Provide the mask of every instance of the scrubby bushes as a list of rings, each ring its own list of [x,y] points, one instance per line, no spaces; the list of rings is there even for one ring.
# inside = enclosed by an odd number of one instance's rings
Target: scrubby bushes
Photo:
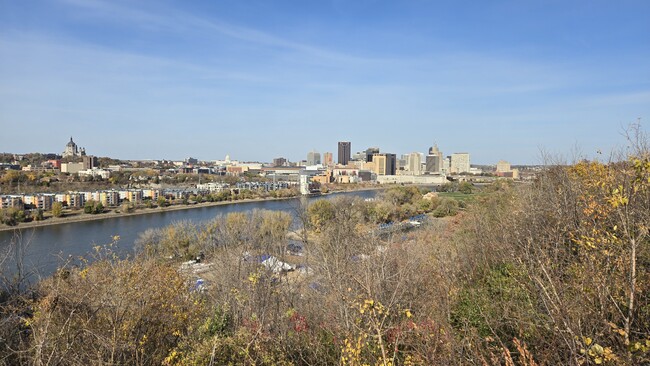
[[[19,325],[21,338],[10,338],[2,356],[12,364],[144,364],[185,365],[223,364],[276,365],[440,365],[558,365],[636,365],[650,362],[650,240],[650,158],[644,149],[614,163],[581,162],[572,166],[554,166],[541,173],[533,184],[519,186],[501,182],[486,188],[462,214],[452,219],[434,220],[420,229],[393,235],[378,235],[375,224],[414,212],[459,209],[453,202],[433,197],[429,204],[414,188],[398,187],[372,203],[349,198],[318,201],[308,208],[296,208],[304,227],[290,236],[302,238],[303,250],[298,257],[287,252],[292,217],[282,212],[235,213],[204,224],[179,223],[141,235],[141,255],[132,261],[105,257],[86,267],[63,271],[41,283],[33,300],[12,302],[13,306],[34,311],[13,311],[3,324]],[[205,266],[200,274],[179,263],[204,252]],[[270,256],[297,266],[295,271],[284,272],[262,262]],[[199,274],[206,282],[205,292],[192,291],[190,285]]]
[[[367,204],[368,220],[378,223],[396,222],[404,220],[415,215],[433,212],[435,217],[439,217],[452,216],[458,213],[461,203],[452,198],[438,198],[436,194],[431,193],[427,196],[423,195],[427,192],[413,186],[401,186],[391,188],[386,190],[380,195],[379,200]]]
[[[101,258],[85,268],[63,269],[52,277],[41,282],[38,287],[39,296],[30,307],[34,311],[32,316],[23,318],[22,327],[29,329],[29,340],[20,354],[25,364],[82,365],[101,363],[131,365],[150,365],[161,364],[170,350],[193,329],[194,325],[204,318],[205,304],[196,295],[188,291],[187,280],[171,265],[145,259],[125,260],[114,258],[109,254],[100,254]]]
[[[28,219],[24,211],[16,208],[7,208],[5,209],[0,209],[0,223],[5,224],[9,226],[14,226],[21,222],[24,222]]]
[[[438,217],[453,216],[457,213],[460,206],[459,202],[453,199],[449,198],[441,198],[437,203],[437,207],[433,210],[432,214],[434,217]]]
[[[86,202],[84,206],[84,213],[91,214],[96,214],[103,213],[104,211],[104,207],[102,203],[100,202],[95,202],[94,200],[90,200]]]
[[[647,149],[639,149],[618,161],[609,163],[583,161],[571,166],[555,166],[540,174],[531,187],[499,187],[480,204],[474,206],[467,219],[468,229],[461,243],[476,243],[475,247],[469,247],[467,256],[473,263],[462,290],[452,313],[455,328],[468,336],[468,344],[483,344],[476,350],[488,359],[496,348],[517,351],[513,340],[525,341],[531,354],[542,364],[644,364],[650,362],[650,306],[649,287],[650,243],[648,235],[650,224],[650,159]]]

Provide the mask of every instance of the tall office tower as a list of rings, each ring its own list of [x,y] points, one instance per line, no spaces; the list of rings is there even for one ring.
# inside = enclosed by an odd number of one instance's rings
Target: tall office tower
[[[437,173],[441,172],[442,168],[443,156],[435,143],[434,146],[429,148],[429,153],[425,159],[426,165],[425,169],[427,173]]]
[[[378,154],[380,152],[379,148],[375,147],[369,147],[369,148],[365,150],[365,162],[372,162],[373,156],[374,154]]]
[[[413,152],[408,155],[408,169],[411,174],[416,175],[421,175],[421,168],[422,164],[421,159],[421,154],[418,152]]]
[[[325,152],[323,155],[323,164],[327,166],[329,166],[333,165],[333,154],[330,152]]]
[[[340,141],[342,142],[338,142],[338,164],[345,165],[347,165],[350,160],[351,154],[351,142],[347,141]]]
[[[428,173],[439,173],[441,170],[441,160],[442,162],[441,156],[435,155],[427,155],[425,160],[426,164],[425,171]]]
[[[373,156],[373,160],[371,165],[372,169],[373,172],[378,175],[386,175],[386,158],[385,154],[376,154]]]
[[[312,150],[312,151],[308,153],[307,158],[307,165],[317,165],[321,163],[321,158],[320,153],[315,151],[316,150]]]
[[[386,153],[387,166],[386,169],[387,175],[395,175],[396,173],[396,167],[397,163],[396,154],[394,154]]]
[[[445,174],[451,174],[450,165],[451,167],[451,156],[447,156],[441,160],[441,172]]]
[[[397,154],[383,153],[373,155],[372,167],[374,172],[378,175],[396,175],[396,166],[397,162],[396,155]]]
[[[454,153],[451,155],[450,168],[450,172],[457,174],[470,171],[470,157],[469,153]]]

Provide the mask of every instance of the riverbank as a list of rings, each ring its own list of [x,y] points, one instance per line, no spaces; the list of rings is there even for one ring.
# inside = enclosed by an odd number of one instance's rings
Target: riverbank
[[[130,213],[117,212],[114,210],[105,213],[97,214],[91,214],[81,213],[59,218],[51,217],[41,221],[36,221],[21,223],[15,226],[0,226],[0,232],[27,229],[39,227],[57,225],[80,222],[111,219],[123,217],[152,214],[198,208],[202,208],[225,205],[244,203],[287,200],[300,198],[302,196],[294,196],[292,197],[286,197],[274,198],[270,197],[264,198],[245,199],[232,201],[206,202],[184,205],[177,205],[160,208],[142,208]],[[386,187],[364,187],[359,189],[335,191],[322,194],[324,196],[335,194],[385,189]]]

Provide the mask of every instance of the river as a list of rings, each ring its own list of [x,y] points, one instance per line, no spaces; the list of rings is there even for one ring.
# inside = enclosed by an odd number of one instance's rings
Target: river
[[[12,258],[3,261],[0,273],[5,276],[17,273],[15,258],[22,257],[23,273],[29,273],[30,282],[36,281],[44,276],[49,276],[65,261],[69,259],[75,260],[79,257],[87,255],[94,246],[109,244],[114,236],[120,237],[115,250],[121,257],[134,252],[134,244],[140,233],[150,228],[161,228],[178,221],[190,221],[198,223],[210,220],[218,216],[234,212],[249,212],[255,210],[278,210],[288,212],[295,216],[296,209],[304,198],[295,198],[284,200],[244,202],[213,206],[121,217],[116,217],[98,220],[74,222],[31,228],[20,230],[20,239],[16,241],[15,232],[9,231],[0,231],[0,253],[6,253],[12,248]],[[336,193],[325,196],[306,198],[309,202],[324,198],[329,199],[343,195],[370,198],[376,196],[376,190]]]

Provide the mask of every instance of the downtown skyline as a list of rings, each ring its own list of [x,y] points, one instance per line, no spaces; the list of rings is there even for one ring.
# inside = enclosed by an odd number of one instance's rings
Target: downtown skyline
[[[204,160],[222,159],[226,154],[243,161],[268,161],[280,155],[294,161],[304,159],[309,150],[337,152],[337,141],[352,141],[352,153],[374,146],[398,154],[422,151],[437,142],[447,152],[471,151],[473,164],[493,164],[502,159],[518,164],[539,164],[541,150],[570,157],[576,146],[588,159],[625,145],[621,129],[640,118],[644,126],[650,117],[650,70],[646,67],[650,41],[649,4],[640,1],[604,2],[436,2],[424,3],[336,2],[311,3],[295,2],[138,2],[79,0],[59,0],[51,2],[0,2],[0,152],[61,152],[61,143],[71,135],[95,155],[127,159],[181,159],[191,156]]]

